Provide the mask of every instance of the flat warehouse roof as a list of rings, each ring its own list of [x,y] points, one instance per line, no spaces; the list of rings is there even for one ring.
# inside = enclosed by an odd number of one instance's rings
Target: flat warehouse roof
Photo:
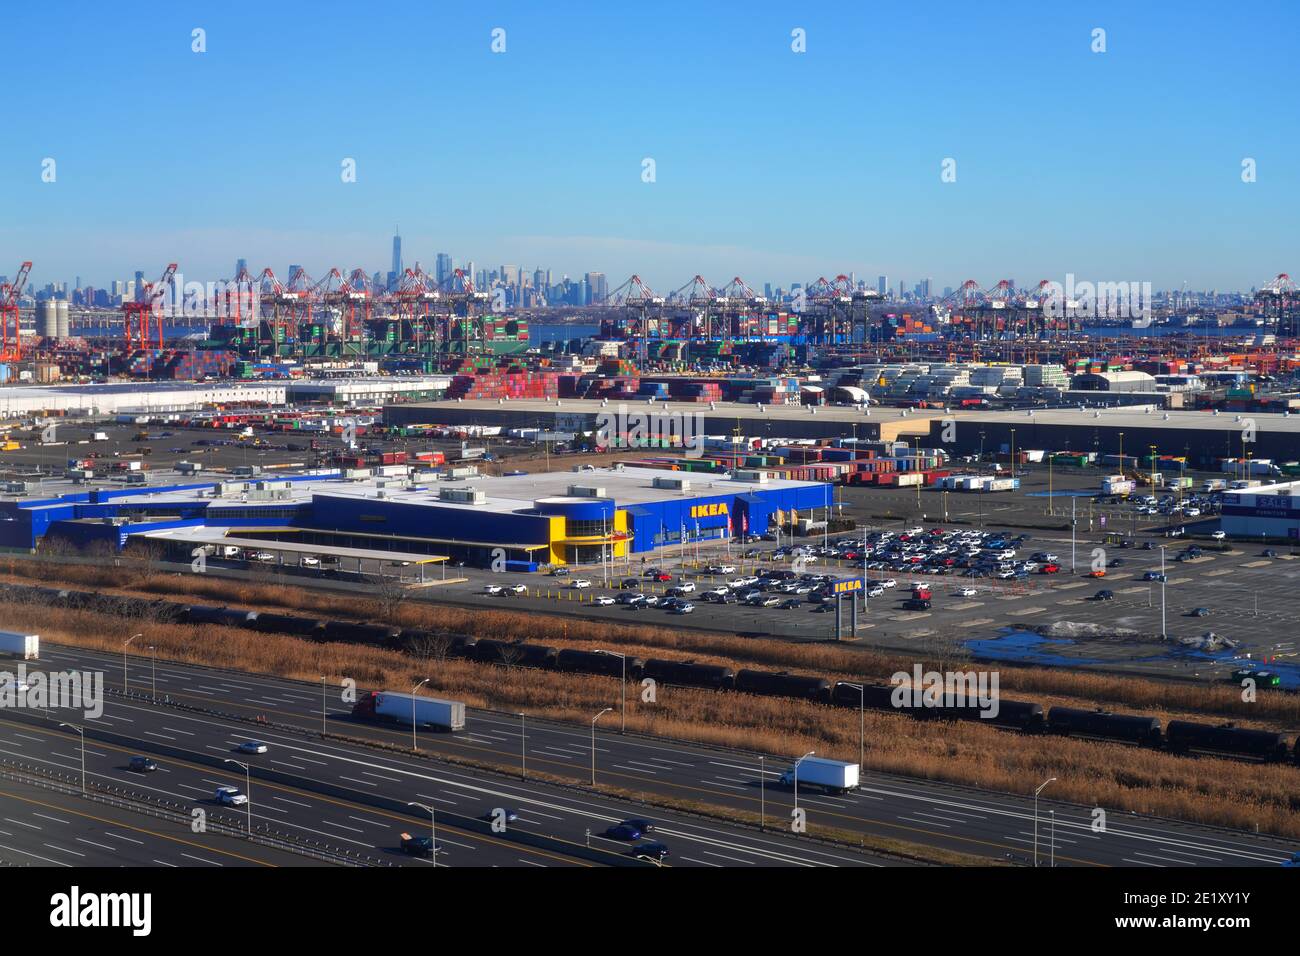
[[[425,554],[372,549],[361,549],[324,545],[304,544],[224,534],[220,529],[200,527],[158,530],[130,534],[129,537],[184,544],[229,546],[301,555],[327,555],[350,559],[385,561],[400,560],[415,564],[441,563],[449,559],[445,556],[432,556]]]

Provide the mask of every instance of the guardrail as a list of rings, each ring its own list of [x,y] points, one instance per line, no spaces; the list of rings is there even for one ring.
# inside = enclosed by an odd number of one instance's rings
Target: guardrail
[[[59,773],[46,768],[10,760],[0,760],[0,778],[74,796],[173,823],[189,831],[192,825],[191,806],[89,781],[86,790],[82,789],[79,775]],[[338,865],[357,867],[386,867],[396,865],[312,840],[274,830],[264,824],[256,824],[251,835],[245,825],[226,821],[208,812],[205,824],[206,831],[244,840],[260,845]]]

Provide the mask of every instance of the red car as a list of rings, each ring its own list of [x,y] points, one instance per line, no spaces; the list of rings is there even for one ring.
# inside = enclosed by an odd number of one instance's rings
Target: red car
[[[653,576],[653,580],[660,582],[668,582],[672,580],[672,576],[665,572],[661,572]]]
[[[1040,567],[1040,573],[1045,574],[1050,574],[1057,573],[1061,570],[1059,564],[1050,563]]]

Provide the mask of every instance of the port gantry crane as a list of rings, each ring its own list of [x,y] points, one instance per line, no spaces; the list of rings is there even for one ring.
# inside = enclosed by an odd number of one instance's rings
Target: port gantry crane
[[[413,341],[419,349],[428,341],[433,343],[435,350],[438,337],[435,311],[441,300],[436,284],[418,265],[414,268],[405,268],[390,299],[393,309],[392,314],[396,321],[396,329],[390,331],[390,337],[400,341]]]
[[[764,312],[767,306],[767,299],[756,293],[741,277],[735,276],[728,284],[717,291],[715,299],[717,312],[722,321],[721,335],[725,339],[735,340],[760,336],[766,331]]]
[[[242,326],[247,322],[255,322],[258,317],[258,282],[249,272],[246,266],[241,266],[234,277],[226,283],[218,297],[218,314],[213,317],[213,324],[224,325]]]
[[[661,314],[649,316],[650,327],[646,331],[646,335],[672,339],[700,339],[709,340],[713,339],[719,295],[701,275],[697,274],[687,283],[669,293],[665,298],[665,308]]]
[[[267,267],[259,275],[257,282],[262,307],[258,329],[258,346],[259,356],[265,348],[269,357],[278,356],[282,346],[289,340],[286,331],[294,322],[300,303],[300,294],[289,290],[275,275],[271,268]]]
[[[1257,290],[1254,297],[1256,305],[1260,307],[1266,323],[1272,323],[1279,337],[1294,337],[1300,334],[1300,296],[1297,292],[1297,285],[1287,273],[1281,273]]]
[[[178,266],[171,262],[156,283],[146,283],[136,290],[134,301],[123,301],[122,306],[124,325],[124,344],[126,353],[141,349],[153,348],[156,333],[156,348],[162,350],[164,343],[163,312],[161,300],[174,281]]]
[[[602,330],[615,333],[612,337],[634,340],[638,354],[644,362],[646,355],[648,334],[653,320],[657,328],[663,314],[666,299],[655,294],[635,273],[629,279],[606,296],[605,304],[619,309],[625,315],[618,323],[618,328]]]
[[[435,349],[441,342],[445,347],[458,349],[462,353],[467,354],[476,342],[482,343],[485,337],[483,326],[484,317],[492,308],[492,295],[488,292],[477,288],[471,275],[458,267],[434,287],[438,300],[438,311],[434,325]]]
[[[32,262],[27,261],[22,263],[14,280],[0,285],[0,361],[16,361],[22,358],[20,298],[32,267]]]

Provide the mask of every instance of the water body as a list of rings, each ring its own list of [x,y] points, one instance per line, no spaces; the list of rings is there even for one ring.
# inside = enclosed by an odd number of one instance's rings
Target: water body
[[[1101,659],[1067,656],[1051,652],[1051,648],[1075,645],[1075,640],[1062,638],[1046,638],[1034,632],[1007,627],[1001,629],[999,636],[988,639],[975,639],[963,642],[963,646],[979,657],[988,660],[1000,660],[1058,666],[1074,666],[1103,663]]]
[[[1085,327],[1080,330],[1085,337],[1106,338],[1131,337],[1154,338],[1181,336],[1189,336],[1195,338],[1225,338],[1251,336],[1265,332],[1265,328],[1261,326],[1222,327],[1218,326],[1185,326],[1153,325],[1145,328],[1119,327]]]

